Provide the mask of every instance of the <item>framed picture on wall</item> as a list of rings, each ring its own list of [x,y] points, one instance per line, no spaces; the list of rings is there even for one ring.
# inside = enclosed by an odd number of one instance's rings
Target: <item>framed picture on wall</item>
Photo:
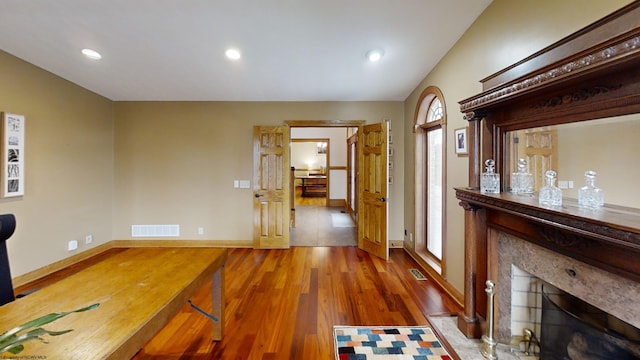
[[[2,123],[1,127],[2,143],[0,162],[2,165],[1,177],[2,189],[0,193],[1,197],[14,197],[24,195],[24,181],[25,177],[24,170],[24,151],[25,129],[25,116],[7,113],[2,113]]]
[[[316,150],[317,155],[327,154],[327,146],[328,146],[327,142],[318,142],[317,145],[317,152]]]
[[[463,127],[465,128],[456,129],[454,130],[455,144],[455,151],[457,155],[468,155],[468,152],[467,127]]]

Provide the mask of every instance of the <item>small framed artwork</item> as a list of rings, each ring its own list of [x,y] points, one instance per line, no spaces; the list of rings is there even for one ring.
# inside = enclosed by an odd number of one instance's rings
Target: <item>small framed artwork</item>
[[[327,142],[318,142],[317,145],[317,155],[327,154],[327,146],[328,146]]]
[[[463,127],[465,128],[454,129],[455,143],[455,153],[458,155],[468,155],[468,144],[467,133],[468,127]]]
[[[2,113],[2,123],[1,127],[2,139],[2,144],[0,160],[2,168],[2,175],[1,179],[2,187],[0,194],[3,197],[14,197],[24,195],[24,181],[25,177],[24,170],[24,150],[25,128],[25,119],[23,115],[19,115],[7,113]]]

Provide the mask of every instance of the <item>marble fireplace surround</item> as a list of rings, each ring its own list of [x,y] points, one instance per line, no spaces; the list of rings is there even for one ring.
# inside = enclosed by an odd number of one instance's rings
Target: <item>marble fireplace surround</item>
[[[509,343],[512,335],[511,326],[511,312],[504,309],[511,309],[512,285],[512,264],[534,276],[640,329],[640,314],[637,310],[637,305],[640,301],[640,283],[608,272],[596,267],[534,244],[504,232],[489,229],[489,246],[497,251],[497,276],[495,280],[497,293],[495,306],[503,311],[497,311],[496,327],[498,342]]]
[[[476,190],[456,188],[456,196],[465,210],[467,239],[472,241],[465,244],[466,254],[473,266],[467,269],[477,289],[484,289],[486,278],[496,282],[495,316],[494,321],[495,336],[499,342],[509,343],[511,335],[511,269],[513,265],[534,276],[599,308],[640,329],[640,314],[637,310],[637,305],[640,301],[640,219],[640,210],[606,205],[598,211],[588,211],[580,208],[575,200],[564,198],[562,208],[540,208],[536,196],[520,196],[509,193],[483,194]],[[464,301],[472,301],[478,320],[485,322],[487,294],[483,291],[474,297],[466,297]],[[464,324],[468,317],[458,316],[458,325]]]

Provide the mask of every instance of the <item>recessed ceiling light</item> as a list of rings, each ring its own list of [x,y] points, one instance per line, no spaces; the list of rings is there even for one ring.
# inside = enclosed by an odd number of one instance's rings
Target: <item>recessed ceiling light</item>
[[[376,49],[374,50],[368,51],[366,55],[369,61],[373,62],[377,62],[378,61],[383,57],[384,53],[382,50]]]
[[[225,54],[229,59],[236,60],[240,59],[241,55],[239,51],[236,49],[228,49],[225,53]]]
[[[101,54],[94,50],[84,48],[86,49],[82,49],[82,54],[89,59],[98,60],[102,58]]]

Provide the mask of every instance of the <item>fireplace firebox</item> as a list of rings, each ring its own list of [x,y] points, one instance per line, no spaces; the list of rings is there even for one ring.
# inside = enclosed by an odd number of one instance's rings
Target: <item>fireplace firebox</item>
[[[638,338],[638,329],[615,318],[603,311],[586,303],[575,297],[565,293],[559,294],[549,294],[542,290],[542,325],[540,337],[540,360],[566,360],[594,359],[627,360],[640,359],[640,342]]]

